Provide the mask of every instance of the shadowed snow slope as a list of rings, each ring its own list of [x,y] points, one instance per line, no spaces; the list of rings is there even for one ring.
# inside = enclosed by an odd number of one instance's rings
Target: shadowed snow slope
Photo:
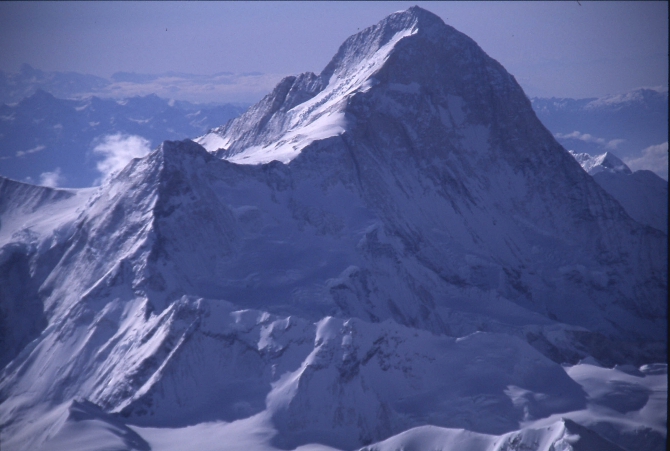
[[[203,430],[231,443],[231,449],[357,448],[427,424],[440,427],[493,446],[500,437],[521,443],[543,443],[538,449],[568,449],[578,436],[601,440],[588,426],[559,421],[561,415],[589,411],[589,391],[562,366],[587,358],[606,364],[642,365],[665,360],[667,324],[667,235],[633,220],[541,126],[516,80],[472,41],[428,12],[416,7],[393,15],[347,40],[321,75],[290,76],[245,115],[196,141],[166,142],[145,158],[136,160],[94,192],[67,191],[57,195],[43,188],[3,189],[3,205],[34,204],[37,212],[60,205],[58,196],[86,200],[30,235],[30,213],[16,206],[2,212],[2,249],[23,262],[21,273],[33,292],[16,292],[42,305],[43,317],[30,332],[35,338],[3,368],[0,381],[0,439],[11,449],[74,449],[93,435],[127,449],[170,449]],[[613,419],[624,404],[625,415],[642,412],[653,397],[636,388],[629,403],[614,400],[614,413],[600,417],[613,431],[634,439],[648,428],[656,439],[666,433],[647,414],[630,419],[634,432],[621,429]],[[553,420],[549,433],[520,428],[544,419]],[[13,218],[12,234],[4,234],[5,218]],[[1,276],[11,278],[16,265],[10,264]],[[159,427],[176,441],[160,440]],[[10,323],[2,334],[18,336]],[[84,421],[72,411],[87,411]]]

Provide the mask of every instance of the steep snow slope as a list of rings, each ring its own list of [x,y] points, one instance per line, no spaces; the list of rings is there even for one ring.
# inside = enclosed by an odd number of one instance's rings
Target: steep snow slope
[[[664,180],[651,171],[643,170],[632,172],[623,162],[610,152],[605,153],[594,157],[585,153],[580,154],[570,151],[573,156],[582,166],[586,172],[593,176],[596,182],[617,200],[624,208],[628,214],[638,222],[651,226],[666,233],[668,229],[668,182]]]
[[[39,287],[50,270],[56,262],[76,216],[77,209],[81,208],[90,194],[91,190],[74,191],[70,190],[58,190],[30,185],[0,177],[0,269],[0,367],[4,367],[22,349],[46,327],[46,319],[43,312],[42,298],[38,295]]]
[[[572,158],[539,122],[515,80],[471,40],[417,7],[391,16],[347,40],[322,74],[290,78],[242,117],[200,139],[212,152],[191,141],[165,142],[146,158],[135,160],[93,194],[79,211],[54,219],[49,226],[60,235],[58,250],[48,264],[40,262],[40,250],[54,235],[40,235],[35,246],[22,248],[21,257],[35,268],[25,273],[42,304],[47,328],[1,371],[0,440],[11,449],[74,449],[98,435],[102,443],[132,449],[167,448],[207,432],[242,446],[286,449],[324,445],[348,450],[380,441],[422,425],[467,429],[472,437],[510,436],[511,445],[541,437],[542,446],[568,446],[577,434],[601,444],[598,438],[559,417],[572,412],[588,412],[591,391],[561,365],[589,358],[604,364],[648,364],[666,358],[667,236],[634,221]],[[654,437],[662,436],[658,407],[668,390],[659,386],[658,400],[633,388],[630,403],[615,401],[643,427],[628,431],[609,413],[602,416],[603,425],[635,441],[653,429]],[[2,249],[27,244],[27,237],[12,233]],[[535,421],[550,420],[549,432],[535,432]],[[162,427],[174,444],[160,440]],[[57,205],[53,199],[37,210]]]

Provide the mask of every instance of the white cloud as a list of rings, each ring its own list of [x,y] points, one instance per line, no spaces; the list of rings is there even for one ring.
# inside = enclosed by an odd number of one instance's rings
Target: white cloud
[[[585,142],[594,143],[599,145],[607,149],[613,150],[617,148],[619,144],[623,143],[625,140],[621,139],[617,139],[607,140],[603,138],[596,137],[590,134],[586,133],[582,133],[578,131],[573,131],[572,133],[564,134],[560,133],[556,133],[554,136],[558,139],[575,139],[580,140]]]
[[[644,169],[650,170],[666,180],[668,180],[668,142],[651,146],[646,148],[641,151],[641,156],[636,158],[625,158],[624,161],[629,167],[633,171]]]
[[[138,158],[147,155],[150,151],[150,142],[141,136],[133,135],[127,135],[119,133],[117,134],[103,136],[94,147],[93,153],[103,157],[103,159],[97,163],[97,169],[105,178],[117,172],[124,168],[133,158]]]
[[[46,147],[43,145],[39,145],[35,147],[28,150],[22,151],[17,151],[16,154],[17,157],[21,157],[25,155],[35,153],[45,149]]]
[[[626,140],[622,139],[612,139],[614,140],[610,140],[605,146],[605,148],[613,150],[617,148],[619,144],[623,143]]]
[[[61,186],[65,182],[65,178],[62,174],[60,167],[58,167],[52,172],[43,172],[40,176],[40,180],[39,184],[43,186],[56,187]]]

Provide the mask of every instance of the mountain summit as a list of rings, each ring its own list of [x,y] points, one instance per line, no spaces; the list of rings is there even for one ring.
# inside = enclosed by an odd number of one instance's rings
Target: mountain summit
[[[514,78],[469,39],[428,12],[416,7],[393,15],[348,39],[320,75],[308,73],[282,80],[272,92],[240,117],[194,141],[165,142],[145,158],[135,160],[92,194],[0,183],[0,206],[36,205],[29,209],[2,209],[0,269],[3,310],[19,316],[26,297],[44,308],[34,314],[29,333],[15,333],[13,321],[3,321],[3,336],[27,345],[14,351],[0,378],[2,440],[17,449],[72,449],[84,433],[110,449],[189,448],[204,437],[217,437],[198,448],[291,449],[311,443],[351,449],[388,439],[400,448],[417,437],[436,437],[474,449],[515,448],[540,441],[544,449],[561,449],[582,439],[586,442],[663,443],[663,422],[654,415],[661,401],[652,389],[663,377],[667,335],[667,234],[634,221],[542,126]],[[624,429],[617,412],[631,412]]]
[[[278,84],[275,90],[241,117],[197,140],[207,149],[238,163],[258,164],[276,160],[287,163],[297,156],[304,147],[314,141],[341,133],[349,122],[345,113],[355,97],[380,84],[400,93],[409,94],[423,90],[430,95],[458,95],[470,108],[477,109],[490,124],[499,115],[490,108],[503,109],[502,114],[532,114],[530,105],[518,84],[497,62],[486,55],[473,40],[444,23],[439,17],[418,7],[393,14],[376,25],[348,38],[320,75],[304,73],[296,77],[287,77]],[[507,104],[511,97],[523,101],[523,105]]]

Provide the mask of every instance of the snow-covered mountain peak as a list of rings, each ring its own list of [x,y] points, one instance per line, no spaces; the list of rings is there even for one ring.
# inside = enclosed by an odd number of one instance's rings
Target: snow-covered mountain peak
[[[67,449],[79,429],[96,438],[113,430],[116,448],[128,449],[130,424],[139,449],[169,450],[167,437],[210,428],[218,434],[209,449],[255,433],[243,449],[302,449],[311,443],[350,449],[387,439],[411,428],[433,425],[441,430],[415,430],[410,436],[429,434],[469,440],[472,447],[442,446],[451,449],[517,449],[547,438],[538,450],[565,449],[576,440],[574,426],[558,418],[597,420],[607,438],[635,440],[663,440],[666,434],[660,417],[664,378],[573,365],[589,356],[604,365],[665,362],[667,347],[667,235],[634,221],[542,126],[516,80],[469,39],[418,8],[391,16],[346,43],[329,72],[288,77],[242,117],[198,140],[216,155],[191,141],[167,142],[107,180],[43,254],[9,234],[0,244],[0,307],[10,312],[0,332],[14,344],[0,375],[0,440],[10,449]],[[1,225],[25,225],[27,214],[14,206],[33,198],[43,219],[49,216],[38,200],[55,192],[0,184]],[[174,449],[208,449],[178,440]],[[29,328],[13,320],[33,311]],[[408,448],[395,440],[383,449]],[[61,205],[76,196],[62,195]]]
[[[413,95],[425,95],[418,89],[425,85],[427,91],[441,91],[466,92],[465,85],[472,86],[471,73],[485,74],[486,79],[474,81],[482,84],[509,85],[506,91],[515,91],[525,99],[521,90],[503,68],[484,53],[471,39],[445,24],[439,17],[418,7],[390,15],[379,23],[348,38],[320,75],[308,73],[283,79],[271,93],[237,119],[197,139],[206,149],[235,163],[248,164],[266,163],[273,160],[288,163],[300,154],[302,150],[313,142],[339,135],[356,127],[349,114],[349,106],[354,95],[367,93],[377,85],[388,86],[392,91]],[[462,95],[456,94],[453,100],[456,118],[461,118],[464,113],[458,106]],[[377,102],[379,108],[389,108],[386,103]]]
[[[576,153],[572,151],[569,151],[572,156],[577,160],[587,173],[594,175],[603,171],[615,173],[632,174],[632,172],[628,166],[611,152],[606,152],[600,155],[594,156],[584,153]]]
[[[339,183],[356,192],[350,206],[360,208],[355,217],[377,218],[384,227],[369,229],[359,249],[374,253],[382,237],[400,236],[396,252],[408,252],[456,283],[481,256],[491,273],[477,282],[483,290],[508,290],[504,296],[528,302],[531,309],[589,328],[596,326],[584,322],[590,315],[577,314],[557,298],[549,301],[554,289],[531,295],[521,283],[500,282],[539,265],[538,261],[551,254],[559,241],[563,257],[542,263],[549,272],[557,271],[557,279],[568,279],[577,266],[561,262],[583,261],[579,266],[594,272],[590,283],[604,289],[610,282],[601,266],[604,261],[625,261],[617,248],[622,239],[606,223],[611,220],[637,228],[616,201],[605,193],[541,124],[516,79],[470,39],[419,8],[392,15],[346,41],[321,76],[308,73],[284,79],[273,92],[239,118],[195,141],[229,162],[256,165],[279,160],[295,187],[318,180],[324,193]],[[357,263],[341,273],[341,286],[365,286],[366,274]],[[396,308],[362,312],[359,302],[342,301],[343,312],[374,318],[387,317]],[[318,203],[316,192],[310,191],[309,207],[320,210],[319,228],[330,217]],[[437,322],[427,317],[425,328],[441,330]],[[631,232],[623,232],[627,243],[640,232]],[[556,202],[556,193],[560,193],[571,202]],[[374,224],[355,223],[362,231]],[[635,328],[645,334],[657,327]],[[545,276],[532,275],[541,286]],[[602,249],[617,249],[613,255],[606,255]]]
[[[437,16],[417,6],[414,6],[405,11],[400,11],[390,15],[375,25],[367,28],[360,32],[350,37],[341,45],[336,54],[323,71],[321,77],[328,82],[332,76],[343,78],[358,69],[360,64],[373,59],[382,59],[388,56],[388,52],[401,38],[417,34],[436,36],[437,31],[446,28],[444,22]]]

